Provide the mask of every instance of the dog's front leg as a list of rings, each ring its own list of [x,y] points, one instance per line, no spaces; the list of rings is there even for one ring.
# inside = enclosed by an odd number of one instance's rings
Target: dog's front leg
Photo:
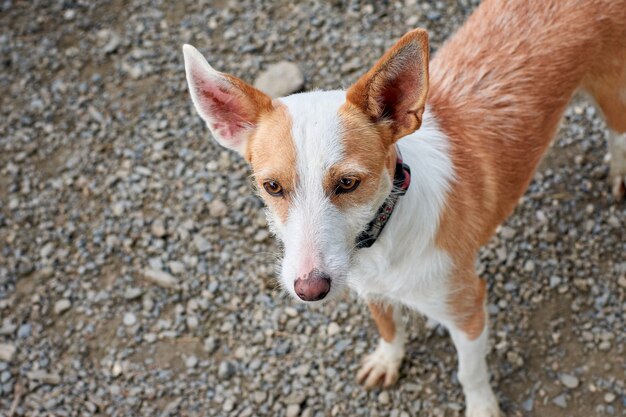
[[[494,394],[490,385],[486,356],[488,351],[488,326],[485,306],[486,298],[486,292],[485,283],[478,278],[474,272],[464,276],[462,291],[458,291],[455,298],[457,307],[454,320],[446,325],[457,350],[458,360],[458,379],[462,386],[466,402],[466,417],[497,417],[501,415],[497,399]]]
[[[457,350],[458,358],[458,378],[462,386],[466,401],[466,417],[496,417],[500,416],[498,402],[493,392],[489,382],[489,375],[485,357],[487,352],[488,334],[486,323],[482,333],[478,338],[471,340],[462,330],[455,328],[450,328],[449,330]]]
[[[379,332],[380,338],[378,345],[375,351],[364,358],[361,368],[357,375],[357,381],[368,389],[380,385],[386,388],[391,386],[397,381],[399,374],[399,368],[405,353],[405,348],[406,334],[404,325],[401,315],[402,310],[400,306],[375,302],[370,302],[368,305]]]

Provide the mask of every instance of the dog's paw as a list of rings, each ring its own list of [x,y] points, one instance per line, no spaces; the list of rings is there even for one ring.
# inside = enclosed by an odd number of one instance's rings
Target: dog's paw
[[[402,359],[404,355],[404,349],[382,341],[372,354],[368,355],[363,359],[360,370],[357,375],[357,382],[363,385],[367,389],[371,389],[377,386],[381,386],[387,388],[395,384],[399,376],[399,370]]]
[[[486,392],[482,395],[475,396],[474,398],[467,398],[467,403],[465,415],[467,417],[503,417],[499,407],[498,402],[493,392],[489,389],[489,392]]]

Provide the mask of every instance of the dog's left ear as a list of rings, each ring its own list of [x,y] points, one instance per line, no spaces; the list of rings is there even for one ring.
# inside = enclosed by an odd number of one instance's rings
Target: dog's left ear
[[[415,29],[405,35],[376,62],[374,66],[353,85],[347,90],[347,101],[359,108],[375,123],[384,123],[389,129],[391,143],[415,131],[421,126],[428,90],[429,45],[427,32],[422,29]]]

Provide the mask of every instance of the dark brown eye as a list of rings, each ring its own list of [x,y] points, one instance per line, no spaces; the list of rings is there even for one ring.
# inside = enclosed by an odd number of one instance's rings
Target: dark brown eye
[[[283,189],[281,185],[276,181],[272,180],[270,180],[263,183],[263,186],[266,192],[272,196],[277,197],[282,196],[283,194]]]
[[[358,187],[360,183],[360,179],[353,177],[343,177],[339,182],[336,189],[336,193],[339,194],[344,193],[348,193],[354,191]]]

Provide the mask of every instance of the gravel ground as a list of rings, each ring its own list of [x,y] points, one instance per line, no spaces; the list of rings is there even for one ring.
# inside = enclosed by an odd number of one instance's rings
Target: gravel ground
[[[306,89],[347,86],[405,31],[418,25],[429,29],[434,50],[474,8],[476,1],[330,2],[292,4],[257,0],[236,1],[113,0],[0,1],[0,415],[5,416],[416,416],[460,416],[463,398],[455,374],[455,351],[444,330],[415,317],[411,326],[408,354],[396,389],[367,392],[353,382],[360,358],[376,345],[376,332],[364,306],[348,293],[341,301],[314,310],[280,294],[273,273],[279,247],[268,233],[260,200],[253,195],[247,167],[239,157],[218,148],[194,112],[185,87],[181,43],[194,43],[215,67],[251,81],[272,64],[285,60],[299,65]],[[625,317],[626,313],[626,205],[613,203],[608,191],[604,124],[589,103],[578,98],[568,110],[557,140],[514,215],[481,253],[481,270],[490,287],[489,309],[492,329],[490,362],[496,389],[507,416],[588,416],[626,415]]]

